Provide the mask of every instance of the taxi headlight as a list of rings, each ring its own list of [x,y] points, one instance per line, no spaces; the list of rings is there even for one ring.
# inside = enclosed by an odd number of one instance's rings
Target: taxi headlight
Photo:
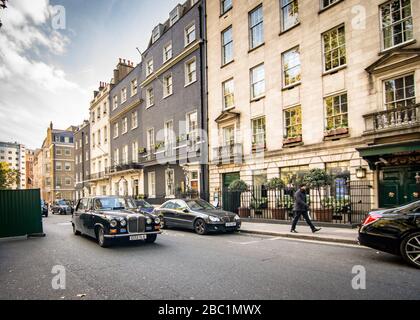
[[[152,223],[152,219],[151,218],[147,218],[146,222],[148,223],[146,224],[151,224]]]
[[[124,219],[123,218],[120,222],[120,224],[123,228],[124,227],[127,225],[127,221]]]
[[[160,218],[156,218],[155,220],[155,224],[160,224],[161,221]]]
[[[113,228],[115,228],[118,224],[119,223],[115,220],[111,220],[110,222],[110,226]]]

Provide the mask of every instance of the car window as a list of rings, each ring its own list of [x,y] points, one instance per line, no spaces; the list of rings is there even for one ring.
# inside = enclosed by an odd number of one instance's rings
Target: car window
[[[179,210],[183,210],[187,208],[187,206],[185,202],[180,200],[179,200],[175,202],[176,208],[174,209]]]
[[[84,209],[83,208],[83,204],[82,200],[83,199],[79,200],[76,207],[76,211]]]
[[[401,207],[399,207],[391,211],[390,213],[411,213],[420,212],[420,201],[417,201]]]
[[[199,199],[200,200],[191,200],[187,202],[188,206],[193,210],[212,210],[217,209],[209,203],[203,200]]]
[[[173,209],[174,207],[174,203],[172,202],[168,202],[161,207],[164,209]]]

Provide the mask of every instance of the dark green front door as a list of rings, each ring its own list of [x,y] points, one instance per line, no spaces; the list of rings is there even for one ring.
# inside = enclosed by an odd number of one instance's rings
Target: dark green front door
[[[379,204],[381,208],[387,208],[402,205],[419,199],[420,185],[416,185],[416,174],[420,172],[420,166],[412,166],[410,167],[401,167],[385,168],[379,172]]]
[[[238,213],[238,209],[240,206],[240,193],[236,192],[229,192],[229,186],[232,182],[240,179],[240,173],[238,172],[234,172],[236,173],[231,173],[223,174],[223,178],[222,197],[223,210],[229,211],[231,212]]]

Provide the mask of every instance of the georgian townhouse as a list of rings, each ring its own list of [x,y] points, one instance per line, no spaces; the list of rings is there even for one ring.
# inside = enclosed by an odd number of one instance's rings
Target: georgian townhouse
[[[75,176],[75,180],[76,198],[77,200],[83,197],[90,195],[90,184],[89,182],[91,169],[90,166],[90,161],[91,157],[90,152],[90,121],[84,121],[84,123],[78,127],[74,134],[74,154]]]
[[[130,61],[120,59],[119,63],[114,71],[114,76],[111,82],[110,99],[110,104],[109,129],[110,135],[109,139],[110,143],[109,151],[110,155],[109,172],[110,193],[117,195],[132,196],[137,196],[143,194],[143,177],[142,168],[139,162],[139,153],[141,130],[144,130],[139,120],[139,112],[141,101],[139,85],[140,81],[141,63],[136,66]]]
[[[54,129],[52,121],[49,127],[40,152],[42,152],[42,161],[38,162],[44,167],[40,170],[42,173],[41,194],[43,199],[51,203],[58,199],[75,200],[75,172],[74,141],[74,133],[77,128],[73,126],[70,127],[65,130],[58,129]]]
[[[206,134],[201,134],[200,129],[207,129],[206,99],[203,67],[205,60],[204,22],[205,9],[202,1],[189,0],[177,6],[171,11],[168,20],[154,28],[148,47],[142,55],[143,66],[141,80],[142,103],[140,120],[142,124],[140,147],[141,152],[140,159],[144,172],[144,192],[151,202],[160,203],[177,195],[188,192],[200,193],[204,198],[208,192],[207,143]]]
[[[241,179],[253,186],[263,185],[272,178],[279,177],[286,183],[294,183],[294,178],[314,168],[324,169],[336,177],[356,183],[367,182],[372,186],[370,194],[373,207],[386,207],[401,204],[419,198],[420,172],[420,112],[419,108],[420,72],[420,0],[367,0],[324,0],[320,1],[300,0],[207,0],[209,118],[210,152],[210,194],[225,190],[233,180]]]
[[[94,97],[90,105],[90,153],[90,174],[87,178],[89,181],[91,195],[106,195],[110,194],[109,179],[108,172],[109,174],[110,158],[110,126],[109,122],[110,108],[110,95],[111,85],[104,82],[100,82],[98,90],[94,92]]]

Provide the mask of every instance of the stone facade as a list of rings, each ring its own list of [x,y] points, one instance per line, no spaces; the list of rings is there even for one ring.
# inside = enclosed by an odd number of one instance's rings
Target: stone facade
[[[74,134],[74,142],[75,146],[74,151],[75,173],[75,179],[76,199],[79,199],[90,194],[90,185],[89,181],[91,173],[90,162],[91,157],[90,142],[90,125],[89,121],[84,121],[84,123],[78,127]]]
[[[320,1],[296,1],[292,10],[299,18],[293,19],[286,15],[287,22],[292,24],[286,31],[283,27],[284,22],[279,0],[243,1],[233,1],[233,7],[222,15],[219,1],[207,1],[209,97],[209,125],[210,147],[210,184],[211,194],[223,189],[223,174],[237,172],[244,181],[253,186],[261,180],[287,176],[287,172],[317,168],[332,170],[342,167],[353,181],[357,181],[356,170],[361,167],[368,172],[361,180],[369,180],[373,186],[372,206],[378,206],[378,169],[368,165],[357,149],[365,147],[373,143],[387,143],[386,139],[380,142],[379,137],[400,136],[403,141],[410,141],[419,137],[404,135],[410,133],[419,134],[417,122],[411,121],[405,132],[398,130],[386,133],[375,131],[376,142],[368,131],[366,115],[373,114],[386,109],[384,99],[384,81],[410,74],[414,75],[415,88],[420,88],[420,70],[418,46],[415,41],[420,38],[420,2],[411,0],[413,35],[402,44],[385,51],[381,35],[380,17],[382,5],[388,4],[382,0],[368,1],[352,0],[338,1],[327,8],[320,8]],[[332,128],[328,122],[327,100],[346,95],[346,121],[340,126]],[[262,15],[263,35],[262,43],[255,48],[250,48],[252,13],[259,9]],[[330,50],[337,42],[343,44],[341,36],[345,39],[345,51],[335,51],[346,56],[330,71],[325,40],[331,42]],[[265,90],[253,100],[251,89],[253,67],[263,65]],[[223,66],[222,45],[223,32],[232,26],[233,59]],[[222,83],[231,79],[234,84],[234,103],[229,110],[224,110]],[[290,121],[299,123],[298,134],[287,129],[287,113],[300,106],[301,116],[289,116]],[[232,127],[234,132],[235,154],[227,148],[223,128]],[[260,139],[264,134],[265,140],[264,145],[259,145],[262,155],[253,151],[253,139]],[[256,128],[266,127],[252,132],[252,119],[265,118],[265,124]],[[296,47],[299,54],[285,64],[286,54]],[[228,149],[226,162],[221,159],[223,148]],[[259,23],[262,17],[258,16],[254,20]],[[331,40],[330,34],[340,40]],[[298,67],[298,76],[292,67]],[[418,104],[420,99],[415,95]]]
[[[110,155],[109,186],[110,194],[138,197],[137,196],[143,193],[143,176],[138,157],[142,124],[140,121],[139,112],[141,102],[139,85],[142,66],[141,64],[134,66],[133,62],[120,59],[114,72],[114,77],[111,82],[110,99],[110,150],[109,148]]]
[[[110,162],[110,157],[109,153],[110,147],[110,129],[109,125],[110,105],[110,100],[109,95],[112,85],[101,81],[98,91],[94,91],[94,97],[90,105],[90,156],[90,174],[87,178],[89,181],[91,195],[105,195],[110,194],[109,181],[108,177]]]
[[[74,134],[76,127],[72,126],[65,130],[54,129],[52,122],[48,128],[46,137],[43,143],[41,152],[43,153],[41,161],[37,160],[39,166],[40,163],[43,167],[41,171],[42,173],[41,194],[43,199],[48,202],[51,203],[58,199],[75,200],[75,181]]]

